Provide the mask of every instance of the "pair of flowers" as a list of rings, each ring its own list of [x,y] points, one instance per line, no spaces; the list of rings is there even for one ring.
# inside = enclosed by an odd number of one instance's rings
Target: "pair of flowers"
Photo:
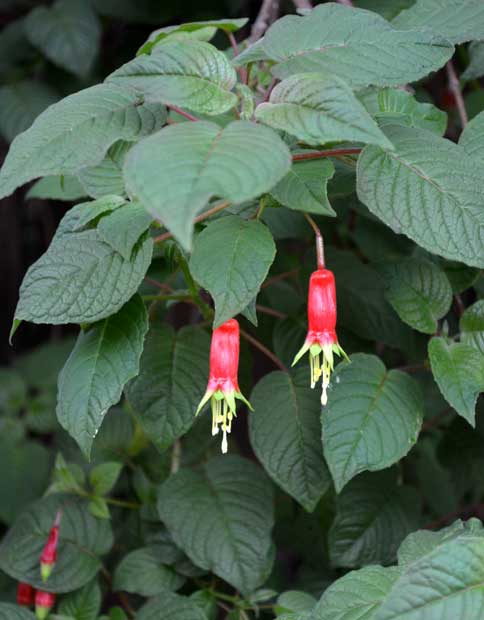
[[[56,598],[55,594],[41,590],[35,590],[30,584],[19,582],[17,589],[17,603],[22,606],[30,606],[35,605],[36,615],[39,620],[45,620],[55,604]],[[57,560],[57,551],[59,536],[59,529],[61,518],[61,511],[59,511],[56,516],[53,527],[51,529],[46,543],[43,549],[40,559],[40,573],[43,582],[46,582],[50,576]]]
[[[322,389],[321,402],[323,406],[327,404],[327,389],[330,383],[330,376],[334,366],[334,354],[348,358],[338,343],[335,329],[337,316],[335,279],[331,271],[321,267],[310,276],[308,299],[308,331],[304,344],[295,357],[292,366],[296,363],[309,351],[311,389],[322,378]],[[233,418],[236,416],[236,399],[242,400],[252,411],[251,405],[241,393],[238,383],[238,371],[240,340],[238,321],[231,319],[213,331],[211,345],[209,379],[207,389],[196,411],[196,416],[210,399],[212,412],[212,435],[216,435],[222,429],[222,452],[226,453],[228,449],[227,435],[231,432]]]

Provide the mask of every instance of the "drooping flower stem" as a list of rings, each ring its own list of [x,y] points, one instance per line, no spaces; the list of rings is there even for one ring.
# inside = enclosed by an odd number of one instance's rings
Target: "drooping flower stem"
[[[312,228],[314,232],[316,239],[316,245],[317,261],[318,269],[324,269],[325,265],[324,250],[324,244],[322,234],[319,228],[315,222],[309,214],[303,213],[306,219]]]

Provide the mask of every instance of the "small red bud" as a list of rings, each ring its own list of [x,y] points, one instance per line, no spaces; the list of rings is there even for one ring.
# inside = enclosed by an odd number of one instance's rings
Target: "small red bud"
[[[36,616],[38,620],[45,620],[48,616],[52,608],[54,607],[56,599],[56,595],[52,593],[43,591],[37,590],[35,597],[36,612]]]
[[[59,528],[61,517],[61,510],[57,514],[54,524],[51,530],[46,544],[42,552],[40,560],[40,569],[42,581],[47,581],[53,571],[57,558],[57,552],[59,533]]]
[[[18,605],[25,606],[30,606],[34,604],[35,598],[35,589],[29,584],[23,582],[19,582],[17,588],[17,601]]]

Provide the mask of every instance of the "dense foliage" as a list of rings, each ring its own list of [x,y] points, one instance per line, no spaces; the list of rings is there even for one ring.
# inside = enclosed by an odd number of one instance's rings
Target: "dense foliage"
[[[139,52],[97,84],[94,78],[105,16],[164,22],[149,2],[57,0],[28,11],[0,33],[1,73],[9,78],[0,91],[0,131],[12,143],[0,173],[0,198],[30,182],[26,200],[60,200],[69,205],[46,252],[29,268],[21,287],[11,333],[13,344],[26,323],[79,326],[78,338],[53,339],[0,371],[2,495],[0,519],[8,528],[0,548],[0,620],[33,620],[34,595],[39,616],[60,620],[198,620],[272,618],[285,620],[482,620],[484,613],[484,529],[478,517],[484,516],[482,401],[484,381],[484,111],[476,114],[462,90],[479,96],[484,67],[484,3],[480,0],[416,0],[324,3],[275,20],[261,39],[245,18],[215,19],[161,27],[139,43]],[[16,81],[17,70],[39,63],[39,56],[76,84],[63,99],[35,76]]]

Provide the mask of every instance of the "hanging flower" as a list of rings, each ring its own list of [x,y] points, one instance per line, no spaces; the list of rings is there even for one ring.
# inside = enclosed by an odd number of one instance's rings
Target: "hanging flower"
[[[240,391],[237,378],[238,372],[240,341],[239,325],[236,319],[231,319],[214,330],[212,336],[210,355],[210,369],[207,389],[196,411],[196,416],[210,399],[212,412],[212,435],[216,435],[221,427],[223,435],[222,444],[222,452],[226,453],[228,448],[227,434],[231,432],[232,421],[236,414],[236,406],[235,399],[240,399],[252,410],[251,406]]]
[[[50,610],[54,607],[56,599],[56,595],[52,593],[39,590],[38,589],[35,596],[36,616],[38,620],[44,620],[49,616]]]
[[[42,581],[46,582],[50,576],[57,560],[57,552],[59,533],[59,528],[61,517],[61,511],[58,511],[54,524],[51,530],[46,544],[42,552],[40,560],[40,569]]]
[[[19,582],[17,588],[17,597],[16,597],[18,605],[23,606],[30,606],[34,604],[35,598],[35,591],[33,587],[29,584],[23,582]]]
[[[330,374],[334,367],[334,358],[333,354],[342,355],[349,361],[347,355],[339,345],[335,329],[337,313],[335,281],[333,273],[329,270],[324,268],[320,268],[311,274],[309,286],[308,301],[308,332],[303,346],[294,358],[293,366],[300,360],[305,353],[309,351],[309,355],[311,378],[311,388],[314,388],[320,377],[322,377],[322,391],[321,402],[323,406],[327,404],[327,391],[330,381]]]

